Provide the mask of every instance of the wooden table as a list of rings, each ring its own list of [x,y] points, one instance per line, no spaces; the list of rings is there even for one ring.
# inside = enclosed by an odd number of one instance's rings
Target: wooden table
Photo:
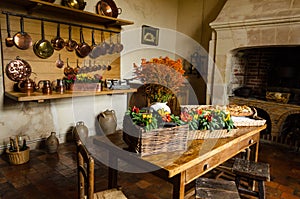
[[[103,147],[109,151],[109,163],[110,167],[109,172],[109,188],[117,187],[117,170],[114,168],[118,168],[118,159],[121,159],[136,166],[143,167],[143,169],[148,169],[158,176],[169,181],[173,184],[173,199],[183,199],[185,194],[185,186],[200,176],[215,168],[244,150],[251,148],[250,159],[256,161],[258,157],[258,149],[260,136],[260,132],[266,128],[266,125],[258,127],[240,127],[234,137],[218,139],[194,140],[188,142],[188,149],[184,152],[172,152],[140,157],[136,154],[124,150],[127,146],[123,141],[121,132],[116,133],[106,136],[98,136],[94,137],[93,141],[98,147]]]

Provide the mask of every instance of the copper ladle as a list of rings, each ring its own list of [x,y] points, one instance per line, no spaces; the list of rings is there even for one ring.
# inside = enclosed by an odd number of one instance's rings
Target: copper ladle
[[[8,13],[6,13],[6,18],[7,28],[7,32],[8,36],[5,38],[6,46],[8,47],[12,47],[14,44],[13,37],[11,37],[10,30],[10,25]]]

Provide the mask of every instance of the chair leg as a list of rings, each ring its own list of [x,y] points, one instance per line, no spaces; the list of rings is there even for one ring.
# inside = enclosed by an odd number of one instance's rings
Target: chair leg
[[[265,190],[264,181],[260,181],[262,180],[258,181],[258,191],[259,199],[265,199]]]
[[[238,175],[236,175],[235,180],[236,186],[238,190],[239,188],[240,182],[240,178],[242,178]]]

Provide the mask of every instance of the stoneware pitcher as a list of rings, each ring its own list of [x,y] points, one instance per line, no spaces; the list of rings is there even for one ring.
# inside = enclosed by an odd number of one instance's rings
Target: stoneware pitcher
[[[116,131],[117,123],[117,119],[114,110],[107,110],[103,112],[102,112],[98,115],[98,119],[100,126],[105,134],[111,134],[115,132]]]

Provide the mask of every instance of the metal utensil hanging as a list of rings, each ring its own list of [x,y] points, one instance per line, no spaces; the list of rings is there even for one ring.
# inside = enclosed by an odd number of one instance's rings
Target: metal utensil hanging
[[[20,19],[20,32],[17,32],[14,36],[13,38],[15,46],[20,49],[23,50],[25,50],[31,47],[32,45],[32,39],[30,35],[28,33],[24,32],[24,20],[22,16]]]
[[[33,47],[34,53],[39,57],[43,59],[46,59],[52,56],[54,52],[54,49],[50,41],[49,41],[45,39],[44,28],[44,22],[42,19],[41,24],[41,32],[42,38],[35,43]]]
[[[14,46],[14,41],[12,36],[11,38],[10,30],[10,26],[9,17],[7,13],[6,12],[6,16],[7,30],[7,37],[5,38],[5,42],[7,47],[11,47]]]

